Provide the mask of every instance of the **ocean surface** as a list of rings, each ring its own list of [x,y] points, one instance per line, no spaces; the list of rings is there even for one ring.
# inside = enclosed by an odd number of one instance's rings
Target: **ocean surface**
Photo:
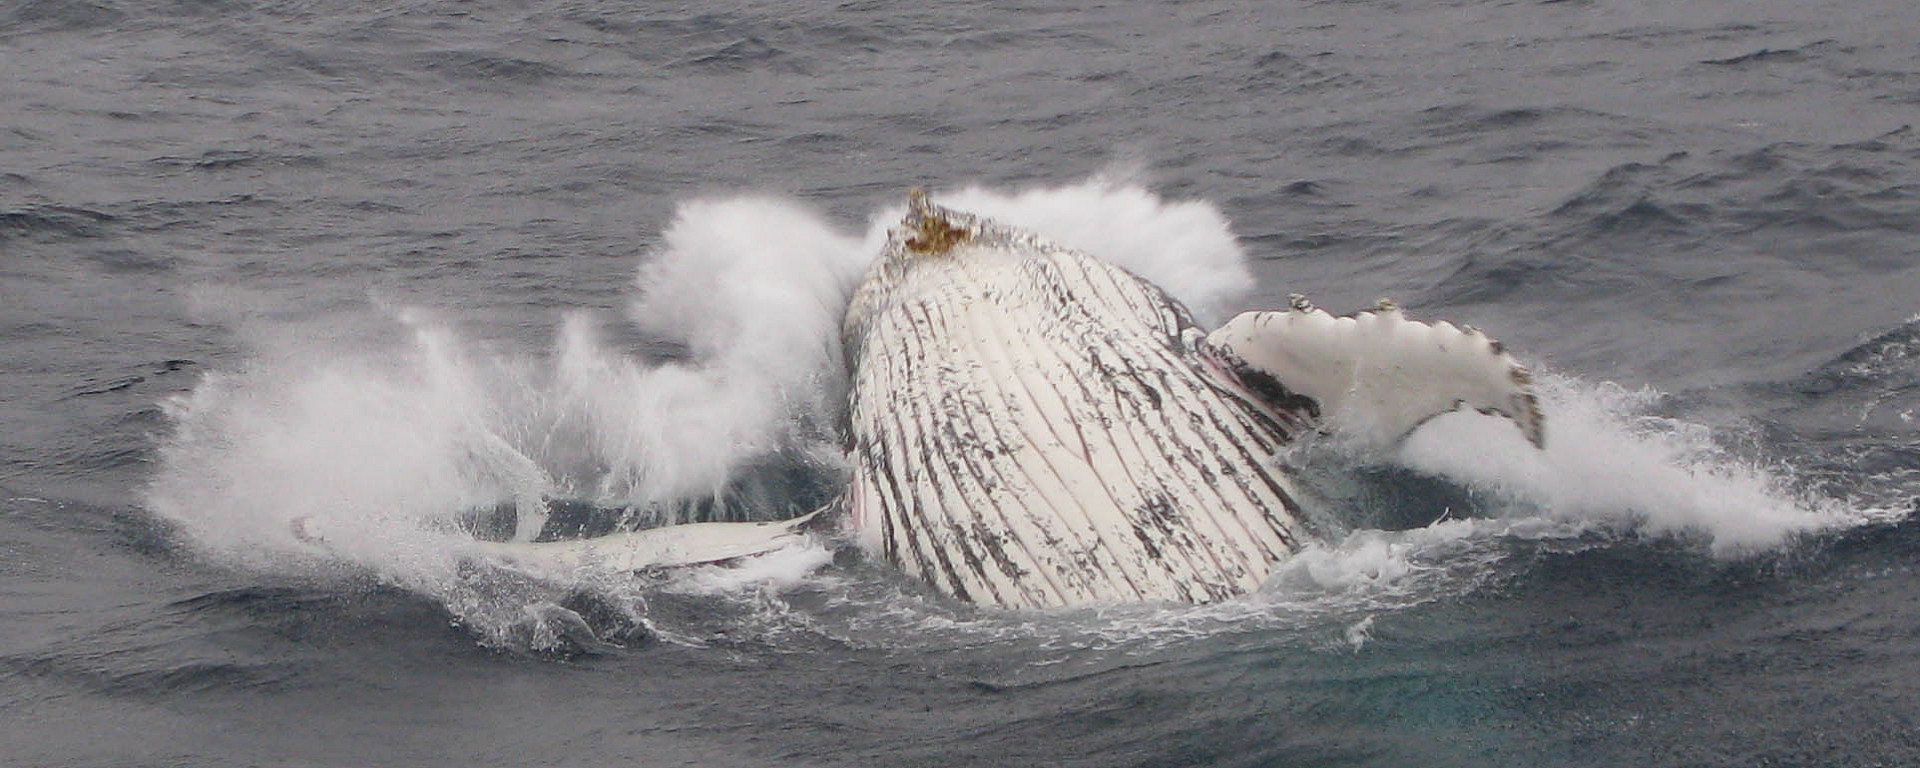
[[[1177,766],[1920,766],[1920,13],[1910,0],[1031,3],[919,2],[616,4],[556,0],[0,0],[0,764],[11,766]],[[544,497],[634,508],[654,522],[789,518],[832,496],[845,476],[835,419],[845,394],[834,324],[879,231],[915,185],[1116,261],[1164,285],[1210,323],[1302,293],[1337,313],[1392,296],[1415,316],[1480,326],[1539,372],[1549,431],[1540,453],[1505,422],[1470,414],[1439,418],[1395,448],[1310,440],[1292,455],[1329,525],[1258,593],[1222,604],[1017,613],[959,605],[853,554],[804,546],[727,567],[538,578],[473,562],[461,516]],[[326,548],[292,535],[301,519],[326,525]]]

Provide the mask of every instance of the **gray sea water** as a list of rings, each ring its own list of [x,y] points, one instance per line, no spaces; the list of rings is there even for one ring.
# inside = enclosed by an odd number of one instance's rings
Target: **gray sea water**
[[[853,765],[1900,766],[1920,761],[1920,224],[1920,12],[1907,0],[1036,3],[700,3],[0,0],[0,764],[28,766]],[[1127,606],[1042,614],[985,611],[942,599],[861,558],[814,548],[696,572],[532,578],[468,564],[448,521],[465,511],[543,495],[636,506],[681,519],[770,519],[803,511],[836,488],[837,343],[829,330],[880,221],[913,186],[1023,223],[1148,275],[1213,319],[1303,293],[1336,312],[1391,295],[1414,314],[1481,326],[1542,372],[1550,444],[1536,454],[1505,423],[1469,415],[1438,419],[1396,450],[1309,444],[1297,456],[1332,525],[1257,595],[1209,607]],[[288,522],[304,516],[336,534],[324,552],[291,538]]]

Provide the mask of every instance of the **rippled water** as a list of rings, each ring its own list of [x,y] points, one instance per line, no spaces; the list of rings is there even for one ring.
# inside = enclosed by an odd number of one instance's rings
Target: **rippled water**
[[[619,7],[572,3],[92,2],[0,1],[0,754],[22,765],[860,764],[1301,765],[1900,765],[1920,762],[1920,588],[1915,587],[1920,450],[1920,21],[1905,2],[1193,3],[1009,8],[971,3]],[[1550,445],[1534,453],[1505,424],[1468,415],[1439,419],[1392,453],[1318,442],[1297,453],[1327,532],[1253,597],[1202,608],[1130,606],[1054,614],[989,612],[942,600],[858,557],[808,547],[736,566],[662,575],[584,572],[553,580],[469,566],[448,521],[464,510],[543,494],[638,505],[665,519],[782,518],[836,489],[837,312],[882,220],[916,184],[1128,265],[1216,318],[1302,293],[1337,311],[1391,295],[1418,315],[1477,324],[1543,371]],[[293,541],[286,522],[304,515],[340,533],[326,552]]]

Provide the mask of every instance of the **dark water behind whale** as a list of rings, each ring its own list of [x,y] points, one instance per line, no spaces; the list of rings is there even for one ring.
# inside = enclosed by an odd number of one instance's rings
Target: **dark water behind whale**
[[[1920,763],[1920,530],[1910,518],[1920,483],[1920,16],[1905,2],[1246,3],[1005,7],[985,3],[611,6],[543,0],[460,3],[0,1],[0,728],[0,761],[12,765],[1052,765],[1908,765]],[[536,493],[666,502],[727,489],[729,516],[778,516],[831,486],[831,346],[821,332],[872,215],[918,184],[1065,227],[1215,312],[1277,305],[1296,290],[1339,310],[1391,295],[1421,315],[1475,323],[1547,370],[1551,450],[1533,457],[1496,423],[1454,418],[1387,458],[1313,447],[1302,458],[1331,510],[1325,538],[1258,596],[1220,606],[1008,616],[941,602],[869,564],[819,551],[661,580],[588,573],[561,585],[462,568],[418,516]],[[281,549],[285,519],[326,515],[356,536],[334,557]],[[607,642],[583,652],[562,610]]]

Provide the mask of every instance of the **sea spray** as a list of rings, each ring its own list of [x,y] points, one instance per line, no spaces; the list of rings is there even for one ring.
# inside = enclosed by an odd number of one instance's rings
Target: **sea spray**
[[[371,309],[289,328],[255,319],[232,323],[250,349],[241,364],[209,373],[191,390],[163,404],[173,429],[160,440],[158,469],[144,492],[146,507],[177,524],[191,546],[216,560],[263,571],[313,576],[342,563],[437,600],[488,642],[512,643],[528,603],[565,597],[517,580],[480,578],[469,566],[471,538],[459,527],[461,512],[511,502],[519,511],[519,539],[538,531],[543,498],[561,496],[632,508],[645,524],[687,522],[697,511],[711,519],[762,519],[792,515],[788,487],[749,493],[742,488],[795,474],[759,471],[770,463],[813,474],[835,474],[829,421],[839,400],[838,312],[864,259],[857,239],[836,234],[824,219],[789,201],[745,198],[686,204],[641,269],[646,288],[629,313],[639,335],[686,345],[685,357],[654,361],[606,342],[602,330],[612,318],[569,312],[548,352],[472,341],[459,332],[459,319],[372,301]],[[230,316],[256,318],[257,301],[202,290],[203,314],[220,314],[223,297],[239,301]],[[580,573],[582,586],[599,577]]]
[[[1440,418],[1410,436],[1399,459],[1409,466],[1503,494],[1546,519],[1597,523],[1655,534],[1702,538],[1716,555],[1731,556],[1771,549],[1797,534],[1865,522],[1864,514],[1832,500],[1806,498],[1790,489],[1791,467],[1733,456],[1706,426],[1648,413],[1660,396],[1650,389],[1631,390],[1610,383],[1590,384],[1567,376],[1547,375],[1538,379],[1549,423],[1547,448],[1537,451],[1491,434],[1503,426],[1466,415]]]

